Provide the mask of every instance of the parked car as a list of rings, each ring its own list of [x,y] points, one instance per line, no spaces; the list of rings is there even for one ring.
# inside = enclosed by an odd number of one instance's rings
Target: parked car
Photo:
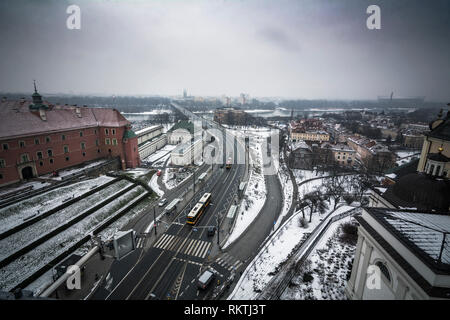
[[[209,226],[207,229],[207,236],[214,236],[216,229],[216,227],[214,226]]]
[[[160,171],[162,170],[158,170],[157,172],[157,176],[160,176],[162,172]]]
[[[167,202],[167,199],[163,198],[165,199],[161,199],[158,204],[159,208],[160,207],[164,206]]]
[[[205,290],[209,285],[215,277],[215,275],[212,271],[208,270],[205,270],[199,278],[197,284],[199,289]]]

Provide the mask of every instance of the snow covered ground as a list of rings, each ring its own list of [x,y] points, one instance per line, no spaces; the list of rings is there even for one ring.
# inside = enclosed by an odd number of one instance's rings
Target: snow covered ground
[[[10,205],[0,209],[0,232],[3,232],[19,224],[23,223],[25,219],[45,212],[62,204],[65,199],[73,197],[77,197],[87,192],[93,188],[100,186],[114,179],[107,176],[100,176],[100,177],[79,182],[58,188],[45,193],[27,199]]]
[[[242,299],[244,300],[255,299],[260,291],[264,288],[278,271],[279,267],[287,258],[305,239],[304,237],[313,231],[320,223],[323,218],[332,212],[333,204],[334,204],[332,199],[326,213],[322,215],[318,213],[313,213],[311,222],[305,227],[301,225],[299,221],[302,214],[300,211],[295,214],[276,232],[250,264],[244,272],[235,289],[228,299],[236,300]],[[355,207],[343,205],[335,210],[328,218],[352,209]],[[309,212],[307,208],[305,211],[305,217],[309,222]]]
[[[149,185],[156,194],[160,197],[162,197],[164,195],[164,191],[160,189],[159,185],[157,181],[158,177],[156,174],[154,174],[151,179]]]
[[[13,253],[47,233],[64,223],[72,219],[91,207],[96,205],[109,196],[131,185],[130,181],[123,180],[109,186],[104,189],[77,202],[35,223],[28,227],[5,238],[0,241],[0,246],[2,249],[0,252],[0,260],[3,259]]]
[[[414,150],[416,151],[396,151],[395,154],[397,155],[397,159],[396,164],[400,166],[409,162],[416,158],[419,158],[420,156],[420,151]]]
[[[301,271],[293,279],[290,286],[286,290],[281,297],[282,300],[304,300],[308,299],[321,300],[346,300],[345,289],[347,282],[347,277],[351,269],[351,262],[354,256],[356,247],[356,243],[342,240],[343,231],[341,227],[343,223],[353,223],[353,217],[346,217],[331,224],[303,265]]]
[[[249,141],[250,147],[250,159],[251,157],[250,165],[251,167],[250,174],[243,199],[238,210],[234,227],[223,248],[227,247],[233,242],[242,234],[258,215],[264,205],[266,198],[266,188],[264,176],[262,172],[262,156],[260,139],[256,136],[251,136]]]
[[[41,176],[39,177],[54,180],[63,180],[63,178],[82,172],[82,171],[99,165],[109,160],[107,159],[100,159],[102,160],[95,161],[78,168],[75,168],[63,170],[59,170],[58,172],[59,176],[58,177],[54,177],[53,178],[52,173]]]
[[[108,240],[113,238],[115,234],[125,226],[131,221],[145,210],[147,205],[154,200],[148,199],[144,199],[132,209],[98,234],[97,235],[104,241]],[[25,288],[25,289],[33,291],[34,295],[37,295],[41,292],[53,282],[52,274],[52,270],[48,271]],[[92,247],[92,243],[87,243],[75,251],[74,254],[83,255],[87,253]]]
[[[152,154],[144,159],[142,160],[144,161],[152,163],[159,160],[164,157],[170,156],[170,152],[177,146],[175,145],[168,145],[170,144],[166,145],[162,148],[156,151]]]
[[[280,226],[281,222],[286,215],[290,209],[293,201],[293,189],[294,187],[292,181],[288,172],[287,171],[286,165],[283,163],[281,166],[279,172],[278,170],[278,175],[283,192],[283,208],[281,213],[275,225],[275,230]]]
[[[21,186],[14,187],[10,187],[2,188],[0,191],[0,197],[10,194],[23,190],[27,189],[31,187],[31,190],[36,190],[50,185],[52,183],[40,181],[29,181],[31,182],[26,182],[19,185]]]
[[[163,177],[163,182],[166,189],[170,190],[176,187],[181,184],[185,181],[189,179],[192,179],[193,172],[194,170],[198,170],[198,168],[185,168],[185,172],[179,172],[179,168],[169,168],[164,170]]]
[[[79,222],[70,228],[60,233],[56,236],[50,239],[33,250],[27,253],[20,258],[12,262],[0,270],[0,290],[9,290],[28,276],[49,262],[56,256],[65,251],[67,247],[72,245],[88,234],[107,218],[108,218],[118,210],[123,207],[130,201],[145,191],[142,187],[138,186],[112,201],[88,217]]]

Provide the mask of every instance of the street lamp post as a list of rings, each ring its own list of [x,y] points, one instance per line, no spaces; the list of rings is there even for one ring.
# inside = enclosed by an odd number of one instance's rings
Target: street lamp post
[[[155,236],[157,235],[157,231],[156,228],[157,230],[156,226],[157,228],[156,220],[156,216],[155,207],[153,207],[154,219],[154,224]]]
[[[218,246],[220,244],[219,237],[220,233],[219,226],[219,216],[217,215],[216,219],[217,217],[217,242]]]

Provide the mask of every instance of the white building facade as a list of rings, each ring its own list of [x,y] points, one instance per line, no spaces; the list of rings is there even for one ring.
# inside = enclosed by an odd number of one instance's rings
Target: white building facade
[[[407,300],[450,299],[450,254],[444,233],[450,231],[450,216],[427,213],[415,213],[402,210],[389,209],[365,208],[361,217],[356,218],[360,224],[358,228],[358,240],[351,275],[346,288],[346,294],[350,299],[361,300]]]
[[[202,139],[198,139],[193,142],[188,142],[180,144],[171,152],[171,161],[172,165],[180,166],[184,166],[189,165],[202,158],[203,144]]]

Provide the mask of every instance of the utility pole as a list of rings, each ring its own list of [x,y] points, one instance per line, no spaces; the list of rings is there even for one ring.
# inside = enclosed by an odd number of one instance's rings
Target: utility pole
[[[157,234],[157,232],[156,228],[157,230],[156,216],[155,207],[153,207],[154,219],[154,223],[155,237]]]
[[[193,177],[193,191],[195,195],[195,168],[194,166]]]
[[[219,237],[220,233],[219,226],[219,218],[218,213],[216,219],[217,217],[217,243],[219,246],[220,249],[220,244]]]

